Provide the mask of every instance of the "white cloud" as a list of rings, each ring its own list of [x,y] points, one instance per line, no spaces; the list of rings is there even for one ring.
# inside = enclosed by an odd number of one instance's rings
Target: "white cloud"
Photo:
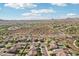
[[[31,10],[32,13],[51,13],[56,12],[52,9],[41,9],[37,10]]]
[[[62,18],[75,18],[79,17],[79,15],[78,15],[75,13],[67,13],[66,15],[59,17]]]
[[[14,8],[16,8],[16,9],[28,7],[29,8],[37,7],[37,5],[32,3],[7,3],[3,6]]]
[[[68,13],[67,16],[76,16],[78,14],[72,13]]]
[[[29,14],[28,12],[22,14],[22,16],[23,16],[28,19],[28,18],[31,19],[49,19],[50,17],[48,17],[48,15],[55,12],[53,9],[37,9],[39,10],[33,9],[34,10],[30,10]],[[46,16],[43,16],[44,13]],[[51,18],[52,18],[53,17],[51,17]]]
[[[68,13],[67,15],[66,13],[66,18],[72,18],[79,17],[79,15],[78,15],[75,13]]]
[[[70,3],[72,4],[79,5],[79,3]]]
[[[75,13],[69,13],[55,17],[53,17],[57,19],[61,19],[72,18],[79,18],[79,15]]]
[[[32,10],[28,13],[24,13],[21,15],[26,16],[38,16],[36,15],[40,16],[40,14],[48,14],[56,12],[52,9],[40,9],[36,10],[34,9]]]
[[[24,13],[21,15],[26,16],[40,16],[40,14],[34,13]]]
[[[61,6],[62,7],[67,6],[67,4],[65,3],[52,3],[51,5]]]

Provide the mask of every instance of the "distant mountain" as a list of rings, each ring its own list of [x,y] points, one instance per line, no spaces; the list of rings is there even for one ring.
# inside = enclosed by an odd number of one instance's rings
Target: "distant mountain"
[[[62,18],[64,19],[53,19],[56,20],[60,20],[69,21],[78,20],[79,22],[79,18],[64,18],[66,19]]]
[[[65,18],[68,20],[79,20],[79,18]]]
[[[3,19],[0,19],[0,21],[3,21]]]
[[[54,19],[44,20],[46,19],[40,20],[6,20],[0,19],[0,25],[8,25],[17,24],[21,24],[28,23],[26,24],[37,23],[43,23],[55,21],[59,21],[62,22],[60,21],[64,22],[62,21],[67,22],[75,22],[73,21],[78,22],[79,22],[79,18],[67,18],[65,19]]]

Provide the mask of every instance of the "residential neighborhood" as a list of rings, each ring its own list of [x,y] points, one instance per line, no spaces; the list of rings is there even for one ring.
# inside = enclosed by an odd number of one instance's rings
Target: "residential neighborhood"
[[[15,24],[11,25],[0,25],[0,56],[78,56],[79,54],[79,35],[78,37],[79,31],[79,26],[78,22],[79,22],[78,20],[62,21],[64,20],[56,21],[53,20],[48,22],[42,22],[41,24],[40,20],[38,23],[32,23],[32,21],[30,25],[30,22],[28,25],[27,23],[25,24],[22,23],[20,26],[18,23],[14,25]],[[64,22],[69,22],[67,23]],[[74,22],[71,22],[72,21]]]
[[[23,0],[19,3],[20,2],[19,0],[17,1],[18,3],[0,3],[0,56],[75,56],[79,56],[79,4],[77,3],[52,3],[54,2],[48,3],[49,2],[45,3],[40,3],[40,0],[39,1],[37,0],[39,3],[30,3],[24,2],[23,4]],[[49,57],[47,58],[51,59]],[[26,0],[28,1],[30,0]],[[46,1],[48,0],[44,0]],[[7,2],[9,2],[8,0]],[[64,2],[63,0],[62,2]],[[28,57],[27,59],[29,59]],[[67,57],[66,59],[68,59]]]

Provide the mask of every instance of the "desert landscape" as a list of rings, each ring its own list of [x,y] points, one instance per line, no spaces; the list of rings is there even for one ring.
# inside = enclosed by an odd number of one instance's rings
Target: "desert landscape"
[[[0,56],[79,56],[79,4],[77,3],[0,3]]]
[[[66,18],[68,19],[58,20],[23,20],[25,21],[17,20],[13,21],[9,20],[0,20],[0,56],[78,56],[79,54],[79,19],[77,18]]]

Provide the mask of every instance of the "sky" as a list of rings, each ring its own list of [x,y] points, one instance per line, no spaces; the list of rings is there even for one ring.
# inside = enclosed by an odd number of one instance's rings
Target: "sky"
[[[32,20],[47,19],[55,19],[70,18],[79,18],[79,4],[73,3],[0,3],[0,19],[9,20]]]

